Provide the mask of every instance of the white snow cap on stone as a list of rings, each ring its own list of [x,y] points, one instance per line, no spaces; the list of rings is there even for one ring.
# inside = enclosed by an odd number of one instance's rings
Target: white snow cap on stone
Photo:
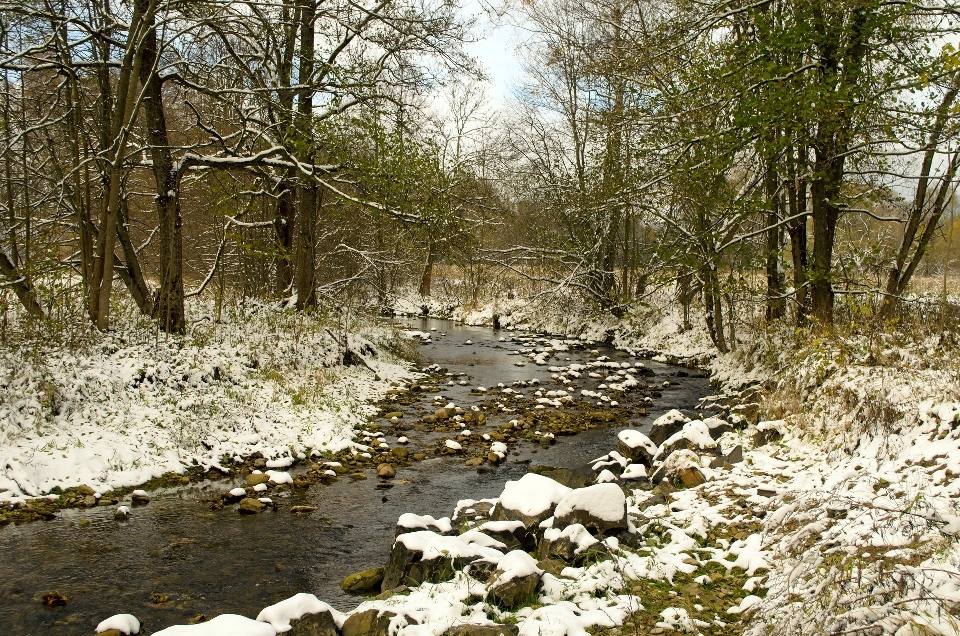
[[[445,442],[446,447],[457,451],[462,450],[462,445],[452,440],[447,439]]]
[[[647,477],[647,474],[645,466],[641,464],[630,464],[624,470],[620,478],[627,480],[640,479]]]
[[[499,503],[504,509],[515,510],[526,516],[536,516],[551,508],[573,490],[550,478],[534,473],[528,473],[518,480],[506,482],[505,487],[499,499]]]
[[[695,420],[686,423],[682,429],[667,439],[661,447],[666,448],[682,439],[686,439],[692,442],[700,448],[704,449],[716,447],[716,443],[711,436],[709,427],[702,420]]]
[[[434,532],[427,530],[402,534],[397,537],[395,542],[403,544],[408,550],[422,553],[422,560],[427,561],[439,558],[479,558],[496,563],[503,557],[503,553],[498,550],[470,542],[469,536],[464,540],[458,537],[440,535]]]
[[[571,542],[577,546],[574,550],[574,554],[578,554],[592,546],[601,543],[581,524],[572,524],[563,529],[549,528],[544,531],[544,538],[549,541],[555,541],[564,538],[569,538]]]
[[[148,493],[145,490],[139,489],[131,491],[131,496],[142,497],[149,497]]]
[[[180,625],[172,626],[155,633],[153,636],[276,636],[277,632],[275,628],[268,623],[256,621],[243,616],[231,614],[222,614],[209,621],[193,625]]]
[[[230,490],[228,494],[234,497],[242,497],[246,495],[245,488],[238,487]]]
[[[288,456],[272,460],[268,460],[266,463],[266,468],[284,468],[288,467],[293,464],[294,460],[292,457]]]
[[[308,614],[316,614],[329,611],[338,627],[342,625],[345,617],[325,603],[319,600],[315,595],[306,593],[300,593],[263,609],[257,617],[257,621],[268,623],[279,633],[283,633],[292,629],[290,621],[299,619]]]
[[[677,422],[683,422],[685,423],[691,421],[683,413],[678,410],[674,409],[669,411],[655,420],[652,425],[654,427],[668,425]]]
[[[657,451],[657,447],[646,435],[635,430],[623,430],[618,435],[618,440],[622,442],[629,448],[645,448],[651,455],[655,455]]]
[[[117,614],[102,621],[98,624],[95,631],[99,633],[111,630],[117,630],[124,634],[130,635],[139,633],[140,629],[140,623],[138,619],[130,614]]]
[[[624,518],[626,509],[626,499],[624,493],[618,485],[611,483],[602,483],[571,491],[558,503],[553,515],[558,519],[578,510],[585,511],[592,516],[607,521],[617,521]]]
[[[537,566],[537,561],[527,553],[521,550],[513,550],[502,557],[497,566],[498,573],[493,585],[495,586],[512,580],[516,578],[524,577],[533,574],[541,575],[544,571]]]
[[[398,519],[397,526],[404,528],[412,529],[416,528],[429,529],[433,528],[443,533],[452,531],[451,521],[449,517],[444,517],[436,519],[430,515],[418,515],[411,513],[404,513]]]
[[[617,476],[608,469],[605,469],[597,475],[596,480],[597,483],[605,483],[614,482],[617,480]]]

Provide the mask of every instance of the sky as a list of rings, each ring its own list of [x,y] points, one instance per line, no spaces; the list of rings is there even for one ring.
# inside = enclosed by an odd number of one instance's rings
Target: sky
[[[488,4],[477,0],[465,0],[464,4],[465,12],[478,17],[477,33],[481,40],[466,47],[467,51],[478,59],[488,75],[491,83],[487,90],[492,106],[502,105],[520,76],[520,66],[515,54],[515,47],[523,36],[522,31],[494,17],[492,21],[483,7]]]

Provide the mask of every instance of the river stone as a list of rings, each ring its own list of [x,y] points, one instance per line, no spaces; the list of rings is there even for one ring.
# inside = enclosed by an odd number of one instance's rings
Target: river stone
[[[395,417],[398,418],[402,418],[404,414],[400,411],[394,411],[384,414],[382,417],[389,420],[390,419]]]
[[[346,592],[352,594],[360,594],[379,591],[384,577],[385,569],[382,567],[365,570],[351,574],[344,578],[340,585],[341,589]]]
[[[684,424],[691,421],[679,411],[675,409],[668,412],[654,421],[651,428],[648,438],[655,444],[659,446],[671,436],[682,429]]]
[[[117,629],[112,629],[100,632],[97,632],[97,636],[126,636],[124,633]]]
[[[245,498],[240,501],[238,512],[241,514],[256,514],[261,512],[265,509],[266,505],[257,499],[251,498]]]
[[[705,418],[704,422],[707,426],[710,432],[711,437],[715,440],[719,440],[722,435],[728,432],[732,432],[734,428],[733,424],[717,417]]]
[[[84,497],[82,504],[85,507],[93,507],[97,505],[97,498],[92,494]]]
[[[262,473],[258,474],[252,473],[248,475],[247,474],[246,479],[248,485],[253,486],[263,483],[266,483],[269,479],[269,475]]]
[[[135,505],[145,505],[150,503],[150,497],[137,493],[131,494],[131,502]]]
[[[95,495],[95,491],[90,485],[82,484],[75,489],[80,493],[86,496],[91,496]]]
[[[557,503],[571,492],[570,488],[548,477],[528,472],[518,480],[507,482],[501,495],[490,514],[490,520],[520,520],[528,528],[536,527],[539,523],[552,516]]]
[[[437,419],[435,415],[424,415],[421,419],[423,423],[428,424],[432,424],[436,423]]]
[[[535,592],[540,581],[540,573],[533,573],[528,575],[515,577],[505,582],[494,585],[488,592],[488,600],[503,608],[514,608],[531,597]]]
[[[291,627],[289,631],[285,632],[285,636],[338,636],[338,631],[336,623],[330,611],[324,611],[313,614],[308,614],[296,619],[290,621]]]
[[[586,465],[574,468],[562,468],[547,466],[535,466],[530,468],[530,471],[550,478],[569,488],[582,488],[594,483],[595,473],[589,465]]]
[[[389,630],[389,625],[392,618],[397,615],[393,612],[370,609],[363,612],[352,614],[344,622],[341,630],[342,636],[388,636]]]
[[[627,529],[627,507],[626,498],[621,487],[613,483],[602,483],[574,490],[558,502],[554,511],[555,517],[554,528],[562,528],[574,524],[580,524],[593,531],[595,535],[599,536]]]
[[[387,463],[383,463],[378,465],[377,470],[378,477],[386,479],[393,479],[396,475],[396,470],[392,464]]]
[[[399,446],[391,449],[390,452],[393,456],[402,461],[407,459],[409,455],[409,450],[405,447]]]
[[[687,468],[683,468],[678,471],[678,478],[685,487],[694,487],[706,482],[706,478],[700,469],[695,467],[689,467]]]
[[[485,459],[477,457],[479,458],[473,458],[466,460],[465,465],[467,466],[474,467],[482,465]]]
[[[630,460],[630,463],[636,463],[641,464],[648,468],[652,466],[654,456],[657,454],[658,447],[646,435],[634,430],[625,430],[618,433],[618,452],[624,457]]]
[[[509,625],[466,625],[462,624],[450,628],[445,632],[445,636],[517,636],[519,633],[519,626],[515,624]]]

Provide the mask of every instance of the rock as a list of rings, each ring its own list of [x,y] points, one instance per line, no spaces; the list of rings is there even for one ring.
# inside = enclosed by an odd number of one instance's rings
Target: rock
[[[582,524],[572,524],[562,529],[556,528],[547,528],[537,547],[537,554],[542,559],[558,559],[568,563],[582,563],[589,549],[595,551],[602,549],[602,545]]]
[[[783,437],[786,422],[783,420],[774,420],[772,421],[764,421],[757,424],[757,432],[754,436],[754,445],[758,447],[778,441]]]
[[[95,490],[88,485],[84,484],[77,487],[76,490],[81,494],[87,496],[91,496],[95,495]]]
[[[404,414],[400,411],[394,411],[384,414],[382,417],[388,420],[392,419],[393,418],[402,418]]]
[[[266,483],[270,478],[268,474],[262,473],[251,473],[246,476],[246,481],[249,486],[254,486],[262,483]]]
[[[120,520],[127,520],[130,516],[130,509],[125,506],[119,506],[114,513],[115,519]]]
[[[632,463],[642,464],[648,468],[652,466],[654,456],[657,454],[658,448],[646,435],[634,430],[623,430],[618,435],[618,452]]]
[[[580,488],[588,486],[594,482],[595,474],[591,467],[587,465],[574,468],[558,468],[543,465],[531,467],[530,471],[550,478],[565,486],[572,488]]]
[[[519,520],[528,528],[535,527],[542,521],[553,515],[553,510],[557,503],[573,490],[548,477],[529,472],[519,480],[507,482],[501,495],[490,514],[491,520]]]
[[[382,567],[365,570],[351,574],[344,578],[340,585],[341,589],[350,594],[362,594],[370,592],[379,592],[384,576],[385,569]]]
[[[492,464],[497,464],[504,460],[500,455],[490,450],[487,455],[487,461]]]
[[[404,513],[398,518],[395,533],[395,538],[406,533],[427,530],[442,535],[448,535],[453,533],[453,526],[450,518],[444,517],[437,519],[430,515],[417,515],[413,513]]]
[[[132,504],[137,505],[145,505],[149,503],[150,499],[149,495],[145,492],[141,490],[136,490],[131,493],[131,500]]]
[[[109,629],[101,632],[97,632],[97,636],[126,636],[120,630],[116,629]]]
[[[488,592],[488,600],[493,603],[503,608],[514,608],[530,601],[537,590],[542,572],[532,557],[525,552],[516,549],[504,556],[498,564],[495,577]]]
[[[319,508],[317,506],[305,505],[297,505],[290,508],[290,512],[294,514],[300,514],[312,512],[317,510]]]
[[[341,630],[342,636],[388,636],[390,621],[397,615],[389,611],[383,611],[376,609],[371,609],[363,612],[356,613],[349,616],[345,621]]]
[[[338,636],[339,634],[336,623],[330,611],[322,612],[304,615],[301,618],[290,621],[291,625],[290,631],[285,632],[285,636]]]
[[[500,551],[463,541],[456,537],[440,535],[430,531],[419,531],[402,534],[394,541],[381,586],[382,591],[392,590],[401,584],[415,586],[426,581],[437,583],[452,579],[456,571],[462,570],[465,565],[481,559],[496,560],[503,556]]]
[[[651,477],[651,481],[656,484],[663,482],[671,482],[675,484],[681,484],[680,471],[691,468],[700,469],[701,465],[699,455],[692,451],[687,449],[681,449],[671,453],[654,473]]]
[[[694,487],[706,482],[706,478],[700,469],[695,467],[689,467],[687,468],[683,468],[678,471],[678,478],[685,487]]]
[[[82,502],[82,506],[87,507],[93,507],[97,505],[97,498],[92,494],[84,497]]]
[[[409,451],[406,447],[398,446],[400,447],[395,447],[390,450],[390,454],[397,458],[398,460],[403,461],[407,459],[409,455]]]
[[[569,567],[567,563],[561,560],[560,559],[549,559],[545,559],[538,561],[537,566],[545,572],[557,577],[561,576],[561,573],[564,568]]]
[[[627,529],[627,509],[626,498],[621,488],[613,483],[604,483],[573,490],[559,501],[554,512],[555,519],[554,527],[560,528],[573,524],[580,524],[589,529],[599,536]]]
[[[675,409],[668,412],[655,420],[651,426],[651,430],[648,437],[653,443],[659,446],[671,436],[682,429],[683,425],[691,420]]]
[[[455,415],[454,409],[443,408],[435,410],[434,414],[435,419],[440,421],[449,419]]]
[[[476,528],[478,530],[505,545],[507,550],[521,549],[533,549],[536,544],[536,539],[520,521],[487,521]]]
[[[241,514],[256,514],[262,512],[266,507],[266,505],[258,499],[250,498],[245,498],[240,501],[238,512]]]
[[[393,479],[396,475],[396,470],[392,464],[383,463],[378,465],[377,469],[377,473],[378,477],[385,479]]]
[[[426,455],[423,453],[414,453],[412,457],[414,461],[422,461],[426,459]]]
[[[421,419],[423,423],[428,424],[432,424],[436,423],[437,419],[436,416],[432,415],[426,415],[421,418]]]
[[[477,625],[461,624],[450,628],[445,632],[445,636],[517,636],[519,633],[519,626],[515,624],[507,625]]]
[[[743,462],[743,450],[742,445],[736,445],[724,458],[726,463],[731,464],[735,464]]]
[[[683,449],[699,452],[712,453],[717,450],[717,442],[711,437],[709,427],[702,420],[693,420],[683,425],[682,429],[672,435],[662,443],[654,460],[662,460],[674,452]]]
[[[723,434],[734,431],[734,425],[720,418],[712,417],[703,420],[709,430],[711,436],[714,440],[718,440]]]
[[[473,458],[466,460],[465,465],[473,467],[482,465],[484,462],[484,458]]]

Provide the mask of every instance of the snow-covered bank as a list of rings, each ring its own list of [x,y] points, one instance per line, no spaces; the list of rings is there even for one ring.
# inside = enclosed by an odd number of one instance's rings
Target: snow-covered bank
[[[192,325],[185,337],[160,337],[152,326],[135,319],[120,320],[110,333],[89,332],[79,344],[70,347],[40,338],[18,341],[0,349],[0,500],[15,500],[85,483],[97,491],[139,484],[168,472],[181,472],[190,466],[219,467],[223,461],[260,452],[266,459],[297,458],[341,450],[352,443],[353,427],[372,412],[371,403],[383,395],[391,381],[410,377],[409,367],[391,351],[398,337],[391,327],[360,321],[348,328],[345,343],[343,322],[318,316],[303,316],[279,307],[251,303],[226,309],[217,323],[212,305],[191,305]],[[341,365],[345,344],[356,365]]]

